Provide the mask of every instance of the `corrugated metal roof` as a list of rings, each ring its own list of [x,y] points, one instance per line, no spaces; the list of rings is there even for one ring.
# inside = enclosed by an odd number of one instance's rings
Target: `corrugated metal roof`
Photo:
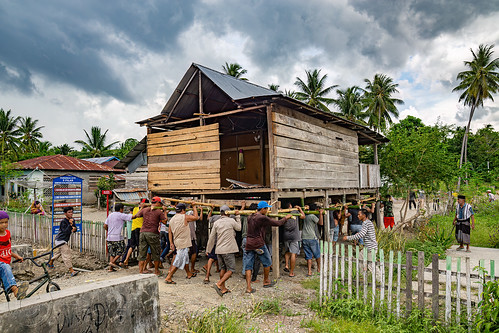
[[[225,92],[232,100],[236,100],[254,97],[269,96],[276,96],[281,95],[275,91],[262,87],[245,80],[241,80],[234,77],[211,69],[198,64],[194,64],[192,65],[200,69],[202,73],[208,77],[214,84]]]
[[[143,189],[129,189],[131,190],[123,189],[114,189],[116,190],[112,190],[119,200],[120,200],[128,202],[135,202],[139,201],[144,198],[148,198],[148,195],[147,190]]]
[[[102,163],[108,162],[114,160],[120,161],[119,160],[117,157],[113,156],[107,156],[109,157],[104,157],[88,158],[84,158],[83,160],[99,164],[104,164]]]
[[[31,159],[26,160],[17,162],[20,168],[30,170],[36,169],[43,170],[59,170],[90,171],[111,172],[115,171],[115,170],[107,166],[102,165],[84,160],[64,155],[53,155],[49,156],[42,156]]]

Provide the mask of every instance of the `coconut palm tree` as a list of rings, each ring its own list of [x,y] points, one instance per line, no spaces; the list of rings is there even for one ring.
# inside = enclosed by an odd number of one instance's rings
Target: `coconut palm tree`
[[[353,86],[345,89],[337,89],[336,92],[339,97],[332,102],[338,108],[340,112],[337,114],[349,120],[354,121],[360,122],[365,124],[364,118],[366,118],[366,114],[367,113],[363,112],[364,108],[363,102],[362,89],[357,86]]]
[[[55,149],[54,149],[56,154],[67,155],[69,155],[74,149],[74,148],[70,146],[66,143],[65,144],[55,147]]]
[[[38,145],[37,151],[40,153],[45,154],[49,154],[52,147],[52,143],[48,141],[40,141]]]
[[[284,91],[284,95],[288,97],[296,99],[296,92],[293,90],[289,90],[285,89]]]
[[[111,149],[114,145],[118,143],[118,141],[113,142],[109,144],[106,144],[106,137],[108,130],[103,133],[100,127],[94,126],[91,129],[90,136],[86,130],[84,130],[86,137],[86,141],[82,140],[76,140],[75,143],[82,145],[82,150],[89,153],[94,157],[99,157],[103,156],[104,152]]]
[[[397,106],[405,103],[401,100],[392,97],[393,94],[398,93],[398,84],[393,83],[393,79],[383,74],[375,74],[373,81],[365,78],[366,86],[364,92],[363,103],[366,110],[368,119],[367,122],[370,127],[378,131],[378,132],[386,129],[388,124],[392,124],[393,122],[392,117],[398,118],[399,114]]]
[[[297,77],[295,84],[300,91],[295,93],[295,98],[302,101],[311,106],[325,111],[329,111],[327,106],[333,102],[333,99],[325,97],[328,94],[335,88],[338,86],[336,85],[326,87],[327,74],[320,76],[320,70],[316,69],[312,70],[306,70],[307,82],[305,83],[301,78]]]
[[[483,102],[488,99],[493,100],[493,96],[499,89],[499,58],[492,59],[494,45],[486,45],[480,44],[477,53],[470,49],[473,56],[472,61],[463,61],[467,70],[459,73],[457,76],[459,83],[452,91],[463,91],[459,98],[459,102],[464,101],[464,105],[471,107],[470,115],[463,139],[462,144],[460,160],[460,169],[467,159],[467,145],[470,126],[475,111],[479,106],[483,107]],[[460,188],[460,177],[458,183],[458,192]]]
[[[7,159],[18,156],[17,150],[19,145],[19,137],[20,133],[18,127],[19,117],[11,116],[11,110],[5,111],[0,108],[0,152],[3,160],[4,158]]]
[[[268,87],[269,89],[279,93],[281,93],[281,91],[279,91],[279,89],[280,85],[276,84],[269,84]]]
[[[238,63],[230,63],[230,64],[226,62],[224,66],[222,66],[226,74],[234,77],[239,79],[247,81],[248,79],[241,76],[247,73],[247,70],[243,69]]]
[[[43,136],[41,130],[44,126],[37,127],[38,121],[33,119],[27,116],[20,119],[19,131],[20,133],[20,139],[22,147],[25,152],[33,152],[37,150],[40,140]]]

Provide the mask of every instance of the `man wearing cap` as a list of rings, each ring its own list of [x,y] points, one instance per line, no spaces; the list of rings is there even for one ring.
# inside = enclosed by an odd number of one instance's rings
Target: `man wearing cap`
[[[226,288],[225,283],[235,271],[235,253],[239,251],[239,250],[236,240],[236,231],[241,231],[241,221],[239,211],[235,211],[235,219],[227,216],[226,212],[230,210],[227,205],[223,205],[220,209],[220,218],[214,222],[209,238],[206,249],[207,257],[216,245],[215,252],[217,256],[220,267],[220,279],[214,286],[215,289],[220,296],[222,296],[230,291]]]
[[[269,278],[270,267],[272,264],[272,260],[267,247],[265,244],[265,230],[267,226],[280,226],[293,216],[289,214],[284,218],[277,221],[267,217],[268,209],[272,207],[266,201],[260,201],[257,207],[257,212],[249,216],[248,221],[248,225],[246,245],[246,254],[243,258],[243,264],[245,268],[245,274],[247,286],[246,293],[252,293],[256,291],[251,286],[251,278],[255,257],[258,255],[264,268],[264,274],[263,287],[268,288],[274,286],[275,282],[271,282]]]
[[[456,239],[460,246],[455,250],[459,251],[464,249],[464,244],[467,244],[466,252],[470,252],[469,248],[470,242],[470,237],[471,229],[475,229],[475,224],[474,213],[472,208],[469,204],[465,202],[465,195],[458,195],[458,204],[456,208],[456,215],[453,221],[456,229],[455,232]]]
[[[176,255],[169,272],[165,280],[165,283],[170,284],[176,284],[172,279],[175,272],[179,269],[185,269],[188,279],[196,276],[196,273],[191,273],[189,267],[190,260],[189,253],[189,249],[192,245],[191,238],[191,232],[188,224],[199,219],[198,211],[196,205],[192,206],[193,215],[186,215],[186,205],[183,203],[178,203],[175,208],[176,214],[171,219],[169,223],[169,227],[170,247],[172,251],[176,249]]]
[[[490,202],[491,202],[495,201],[495,197],[491,190],[487,190],[487,194],[489,201]]]
[[[151,250],[151,257],[154,263],[155,270],[154,273],[159,276],[161,274],[159,270],[161,248],[160,247],[160,242],[159,227],[160,223],[166,224],[166,217],[165,212],[166,208],[159,197],[153,197],[151,201],[152,206],[143,208],[132,218],[143,217],[143,222],[141,230],[140,228],[139,245],[139,254],[138,258],[139,262],[139,272],[142,274],[152,273],[147,268],[145,263],[149,246]]]

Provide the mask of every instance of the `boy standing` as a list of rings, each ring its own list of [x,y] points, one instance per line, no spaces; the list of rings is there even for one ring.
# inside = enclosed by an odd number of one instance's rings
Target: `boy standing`
[[[15,253],[11,252],[11,247],[10,232],[8,229],[8,224],[9,216],[5,211],[0,211],[0,279],[1,279],[6,293],[12,292],[18,300],[25,298],[29,283],[25,281],[18,287],[10,266],[11,260],[11,256],[23,263],[23,258]]]
[[[73,207],[65,207],[63,211],[66,217],[61,221],[60,226],[58,233],[55,238],[55,246],[62,244],[58,249],[58,252],[49,262],[47,267],[54,268],[53,264],[55,260],[62,256],[62,259],[65,265],[71,273],[71,277],[75,276],[79,273],[72,268],[71,251],[68,245],[69,240],[72,233],[76,232],[77,230],[73,216]]]

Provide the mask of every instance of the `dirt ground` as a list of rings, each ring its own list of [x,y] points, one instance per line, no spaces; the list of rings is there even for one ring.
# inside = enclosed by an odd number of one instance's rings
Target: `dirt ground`
[[[251,295],[245,293],[245,282],[241,274],[241,264],[242,258],[237,258],[237,271],[227,283],[230,293],[220,297],[212,286],[219,279],[213,266],[210,284],[203,284],[204,275],[200,268],[207,262],[203,256],[196,264],[196,268],[201,271],[195,278],[186,279],[185,271],[177,271],[174,277],[175,285],[167,285],[164,281],[164,276],[158,278],[162,332],[184,332],[187,317],[224,304],[228,309],[249,314],[258,302],[265,300],[279,300],[281,307],[281,315],[267,315],[250,318],[250,325],[261,332],[279,332],[306,332],[306,330],[300,327],[302,320],[315,316],[307,305],[315,298],[315,291],[303,288],[301,280],[306,279],[306,262],[302,256],[297,262],[296,277],[292,278],[282,271],[281,277],[273,288],[262,288],[263,275],[259,275],[258,280],[253,286],[257,291]],[[138,274],[138,265],[112,272],[108,272],[103,263],[90,256],[81,255],[73,250],[73,263],[75,268],[96,269],[92,271],[82,271],[75,277],[69,277],[61,261],[56,262],[56,269],[49,271],[54,281],[64,290],[80,285],[99,281],[112,279],[128,275]],[[44,271],[35,267],[35,276],[41,275]],[[165,262],[165,267],[162,271],[166,274],[169,264]],[[5,298],[0,295],[0,302],[5,302]],[[37,294],[46,292],[44,287]]]

